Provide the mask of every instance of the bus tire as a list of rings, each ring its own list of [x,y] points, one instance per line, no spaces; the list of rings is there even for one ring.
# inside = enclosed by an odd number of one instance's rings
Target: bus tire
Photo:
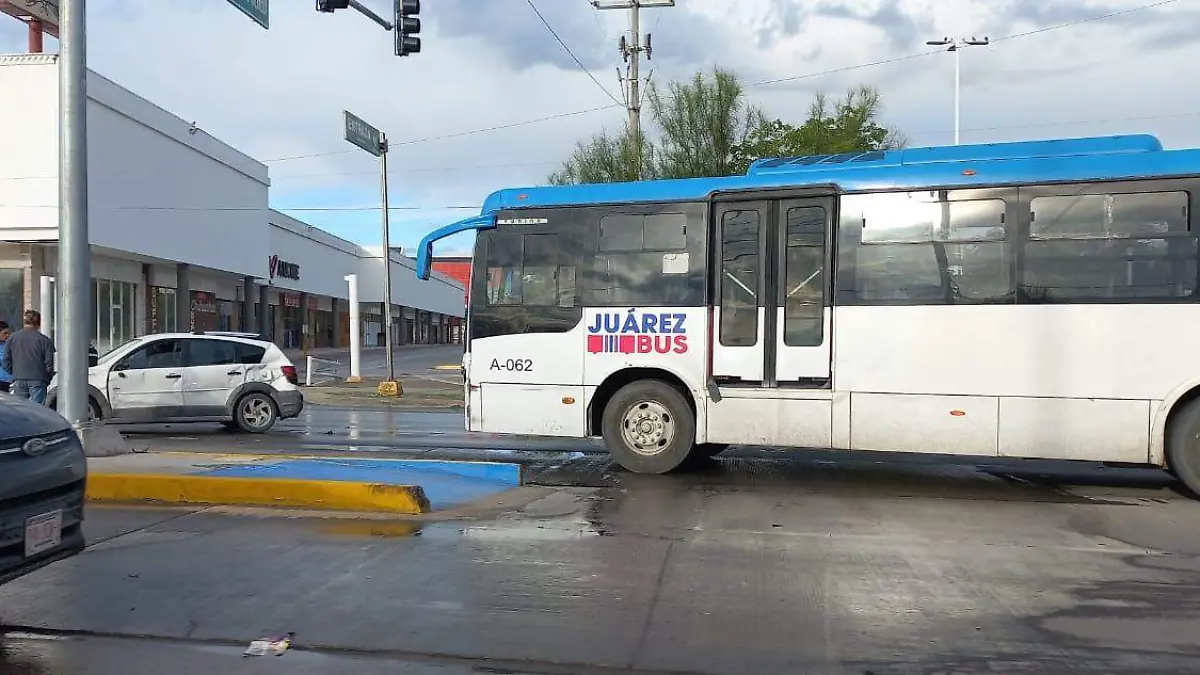
[[[1166,439],[1166,455],[1168,471],[1177,479],[1196,497],[1200,497],[1200,398],[1187,403],[1172,416]]]
[[[603,413],[602,434],[605,444],[616,463],[633,473],[650,474],[663,474],[680,467],[687,459],[695,443],[695,416],[686,399],[676,388],[659,380],[640,380],[624,386],[610,399]]]

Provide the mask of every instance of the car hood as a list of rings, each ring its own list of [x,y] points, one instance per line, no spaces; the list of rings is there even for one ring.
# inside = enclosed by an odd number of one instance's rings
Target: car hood
[[[50,408],[5,394],[0,394],[0,440],[57,432],[69,428],[68,422],[56,412]]]

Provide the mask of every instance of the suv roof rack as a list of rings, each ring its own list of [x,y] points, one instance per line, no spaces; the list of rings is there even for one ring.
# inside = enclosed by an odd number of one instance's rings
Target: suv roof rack
[[[236,331],[217,331],[195,330],[191,334],[198,335],[206,335],[224,337],[236,337],[248,339],[252,339],[267,342],[273,342],[267,335],[259,333]]]

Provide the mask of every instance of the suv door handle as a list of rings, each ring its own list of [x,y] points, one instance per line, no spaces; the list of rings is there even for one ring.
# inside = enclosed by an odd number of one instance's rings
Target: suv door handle
[[[233,376],[234,375],[239,375],[243,374],[241,370],[231,370],[227,372],[227,375]]]
[[[165,376],[166,379],[178,379],[182,377],[181,374],[175,373],[171,373],[166,375]]]

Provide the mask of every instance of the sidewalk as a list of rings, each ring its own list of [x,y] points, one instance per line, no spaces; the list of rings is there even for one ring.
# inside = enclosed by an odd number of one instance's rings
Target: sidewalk
[[[433,460],[375,459],[301,456],[148,452],[88,460],[87,500],[97,502],[255,506],[418,515],[457,506],[521,486],[523,469],[519,464]]]

